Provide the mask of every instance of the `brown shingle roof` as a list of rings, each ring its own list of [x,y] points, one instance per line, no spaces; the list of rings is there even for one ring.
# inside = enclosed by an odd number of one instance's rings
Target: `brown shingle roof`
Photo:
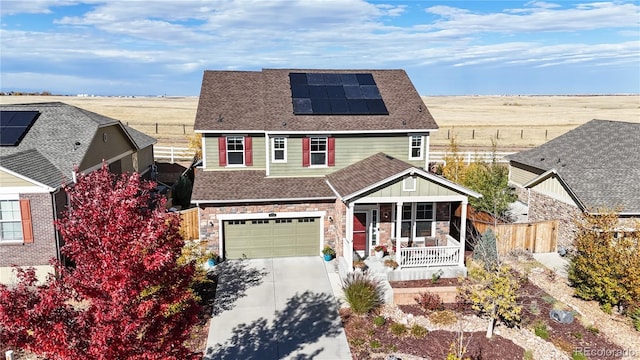
[[[194,129],[201,131],[255,130],[260,131],[347,131],[430,130],[438,127],[404,70],[330,70],[264,69],[259,72],[235,71],[204,71],[202,85]],[[288,74],[291,72],[324,73],[368,73],[372,74],[390,115],[294,115]]]
[[[192,202],[253,202],[265,200],[318,199],[335,199],[335,195],[326,183],[323,177],[272,178],[266,178],[264,171],[249,170],[233,171],[204,171],[197,168],[193,189]]]
[[[342,197],[355,193],[396,175],[408,169],[413,167],[413,165],[397,159],[382,153],[378,153],[326,176],[327,180],[336,191]]]

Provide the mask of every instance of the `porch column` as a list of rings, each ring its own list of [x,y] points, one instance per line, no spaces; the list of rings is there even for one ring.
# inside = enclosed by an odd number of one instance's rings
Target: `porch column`
[[[466,199],[461,202],[461,213],[460,236],[460,244],[461,250],[460,248],[461,253],[459,257],[459,265],[464,267],[464,253],[466,246],[466,228],[467,206],[468,202]]]
[[[396,205],[396,232],[395,236],[396,240],[396,252],[395,254],[396,258],[396,262],[400,265],[402,265],[401,260],[400,252],[401,246],[401,233],[402,215],[402,211],[403,203],[399,201]]]

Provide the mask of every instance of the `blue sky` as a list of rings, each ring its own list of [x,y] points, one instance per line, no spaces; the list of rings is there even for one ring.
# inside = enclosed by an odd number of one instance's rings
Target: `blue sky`
[[[405,69],[421,95],[580,94],[640,93],[640,1],[468,1],[258,0],[148,1],[0,0],[0,79],[2,91],[47,91],[62,94],[131,95],[199,95],[203,70],[259,70],[263,68],[292,68]]]

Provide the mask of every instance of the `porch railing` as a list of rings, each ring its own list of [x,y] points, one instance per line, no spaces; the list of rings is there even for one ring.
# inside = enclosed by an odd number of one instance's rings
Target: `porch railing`
[[[447,235],[447,246],[408,247],[401,247],[399,254],[399,263],[400,267],[423,267],[446,266],[455,266],[459,264],[460,249],[460,245],[458,241]]]
[[[349,272],[353,270],[353,248],[352,241],[348,240],[347,238],[343,238],[342,244],[343,244],[342,252],[347,266],[347,271],[350,271]]]

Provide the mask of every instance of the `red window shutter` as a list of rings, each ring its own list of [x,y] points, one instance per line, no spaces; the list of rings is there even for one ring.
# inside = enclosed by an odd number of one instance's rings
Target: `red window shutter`
[[[303,167],[309,167],[310,165],[310,138],[306,137],[302,139],[302,149],[303,155],[302,153],[303,163]]]
[[[226,139],[225,137],[222,137],[218,138],[219,161],[219,165],[221,166],[225,166],[227,165],[226,156]]]
[[[244,148],[245,154],[244,152],[245,160],[245,165],[248,166],[252,166],[252,138],[250,137],[244,137]]]
[[[327,148],[328,152],[327,157],[327,162],[328,166],[335,166],[335,138],[329,137],[327,140]]]
[[[20,204],[21,220],[22,221],[23,239],[24,243],[33,243],[34,239],[33,237],[32,222],[30,207],[30,200],[26,199],[19,200]]]

